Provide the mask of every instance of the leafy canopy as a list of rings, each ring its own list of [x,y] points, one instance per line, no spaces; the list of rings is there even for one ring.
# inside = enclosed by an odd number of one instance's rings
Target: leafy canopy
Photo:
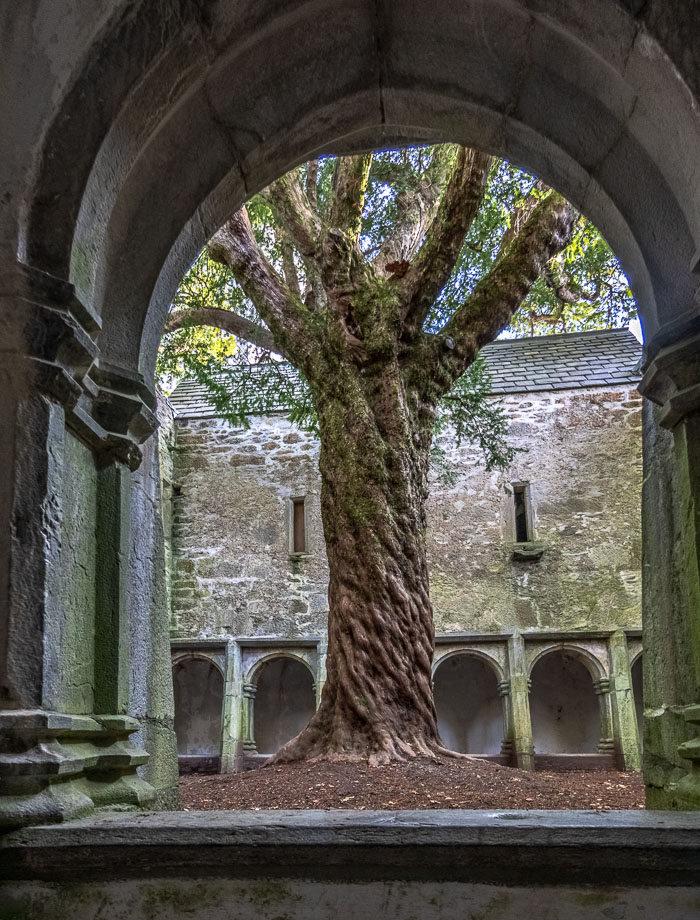
[[[181,327],[163,338],[156,371],[166,392],[182,377],[194,378],[204,385],[219,415],[238,426],[247,426],[248,415],[283,409],[299,426],[316,431],[316,417],[309,389],[303,377],[271,352],[212,326],[187,322],[187,313],[209,307],[230,311],[264,326],[251,301],[245,295],[227,265],[213,259],[205,247],[186,274],[175,295],[171,310],[186,317]],[[536,281],[503,334],[507,337],[580,331],[625,326],[636,316],[635,304],[626,277],[607,242],[590,222],[580,217],[571,242]],[[458,152],[455,144],[384,151],[373,155],[361,217],[360,249],[367,262],[378,258],[399,225],[402,229],[402,244],[408,250],[415,250],[425,229],[420,210],[441,194]],[[540,181],[502,160],[493,160],[481,206],[463,242],[454,270],[429,312],[423,329],[437,333],[489,270],[540,199],[550,191]],[[500,404],[487,398],[491,383],[482,360],[478,358],[443,400],[435,430],[452,425],[458,444],[467,439],[483,451],[487,469],[508,467],[515,451],[506,444],[507,420]],[[303,298],[313,283],[306,261],[298,254],[263,193],[250,200],[246,206],[258,246],[280,275],[293,280]],[[299,167],[299,179],[313,194],[309,196],[322,222],[327,218],[333,195],[334,158],[328,157]],[[254,387],[244,368],[257,364]],[[440,448],[434,447],[434,458],[440,466]]]

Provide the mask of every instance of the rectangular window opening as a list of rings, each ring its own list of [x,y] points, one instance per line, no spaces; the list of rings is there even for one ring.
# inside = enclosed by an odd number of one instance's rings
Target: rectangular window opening
[[[292,551],[295,553],[302,553],[307,551],[306,540],[305,515],[305,500],[302,498],[292,500]]]
[[[531,541],[531,523],[529,519],[528,500],[527,490],[528,486],[524,484],[517,485],[513,484],[514,511],[515,529],[515,541],[518,543],[525,543]]]

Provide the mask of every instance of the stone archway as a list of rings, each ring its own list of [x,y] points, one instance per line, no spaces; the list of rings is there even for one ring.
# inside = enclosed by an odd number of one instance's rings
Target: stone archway
[[[178,760],[181,772],[219,772],[220,767],[224,681],[220,670],[206,657],[189,655],[180,657],[173,664],[174,713],[175,732],[177,739]]]
[[[601,736],[600,708],[597,700],[592,677],[588,667],[570,650],[554,648],[542,655],[535,663],[531,672],[530,708],[536,763],[538,755],[588,755],[596,753]]]
[[[504,737],[503,696],[499,696],[499,680],[494,668],[482,657],[465,652],[449,655],[439,661],[433,675],[433,684],[440,736],[446,747],[461,753],[494,756],[500,755]]]
[[[549,0],[414,2],[410,15],[395,5],[356,0],[350,4],[265,2],[250,8],[176,2],[137,5],[107,0],[80,17],[68,0],[33,10],[17,5],[3,14],[2,46],[6,77],[0,97],[4,143],[0,248],[4,363],[0,458],[9,486],[0,497],[0,693],[10,726],[19,725],[13,713],[29,711],[33,728],[10,728],[11,748],[53,738],[48,711],[69,717],[60,738],[88,738],[84,769],[113,769],[100,752],[116,740],[131,752],[113,779],[131,770],[133,782],[121,785],[130,804],[144,804],[156,794],[165,802],[174,781],[150,766],[136,776],[147,755],[127,740],[139,730],[154,762],[173,753],[161,726],[173,708],[158,650],[165,642],[168,615],[158,600],[163,563],[162,528],[155,511],[153,361],[170,297],[187,263],[213,230],[241,201],[291,166],[317,153],[359,150],[370,146],[437,140],[459,141],[509,157],[561,190],[597,224],[620,256],[637,296],[649,347],[643,391],[663,408],[645,419],[646,484],[644,497],[645,583],[648,714],[658,721],[649,801],[658,805],[700,803],[693,779],[669,792],[666,782],[693,761],[693,747],[676,749],[693,735],[700,657],[696,641],[700,488],[700,374],[698,370],[700,211],[696,176],[700,141],[700,64],[686,46],[698,23],[692,5],[633,4],[596,0],[582,8]],[[58,810],[67,815],[111,798],[106,781],[86,796],[78,780]],[[65,555],[71,540],[85,549],[85,590],[76,591]],[[38,768],[43,799],[30,811],[35,821],[56,813],[51,776]],[[100,636],[83,661],[68,653],[74,632]],[[83,490],[86,497],[73,523],[62,507]]]
[[[277,655],[263,660],[256,669],[254,681],[256,688],[254,707],[254,739],[258,754],[271,755],[302,730],[316,710],[316,701],[313,675],[307,665],[297,658],[287,655]]]

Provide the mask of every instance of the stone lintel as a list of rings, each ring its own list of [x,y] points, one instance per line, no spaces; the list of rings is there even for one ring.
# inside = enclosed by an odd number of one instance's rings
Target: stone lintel
[[[29,828],[7,835],[0,846],[0,878],[8,880],[34,879],[57,881],[140,878],[147,864],[150,878],[300,878],[339,881],[360,881],[400,879],[476,882],[534,886],[574,884],[656,886],[700,885],[700,815],[620,811],[601,814],[589,811],[340,811],[182,812],[132,815],[111,813],[51,827]]]
[[[662,427],[671,429],[689,414],[700,411],[700,330],[693,329],[685,337],[659,348],[647,363],[643,377],[639,387],[640,392],[662,408],[657,419]]]

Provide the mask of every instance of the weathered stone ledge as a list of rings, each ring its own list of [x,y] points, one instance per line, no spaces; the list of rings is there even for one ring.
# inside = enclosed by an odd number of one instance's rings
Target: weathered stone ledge
[[[582,885],[640,887],[700,887],[700,814],[671,812],[513,811],[319,811],[108,813],[60,825],[27,828],[6,836],[0,846],[0,880],[95,881],[143,877],[146,865],[151,878],[299,878],[330,881],[385,880],[438,881],[536,886]]]

